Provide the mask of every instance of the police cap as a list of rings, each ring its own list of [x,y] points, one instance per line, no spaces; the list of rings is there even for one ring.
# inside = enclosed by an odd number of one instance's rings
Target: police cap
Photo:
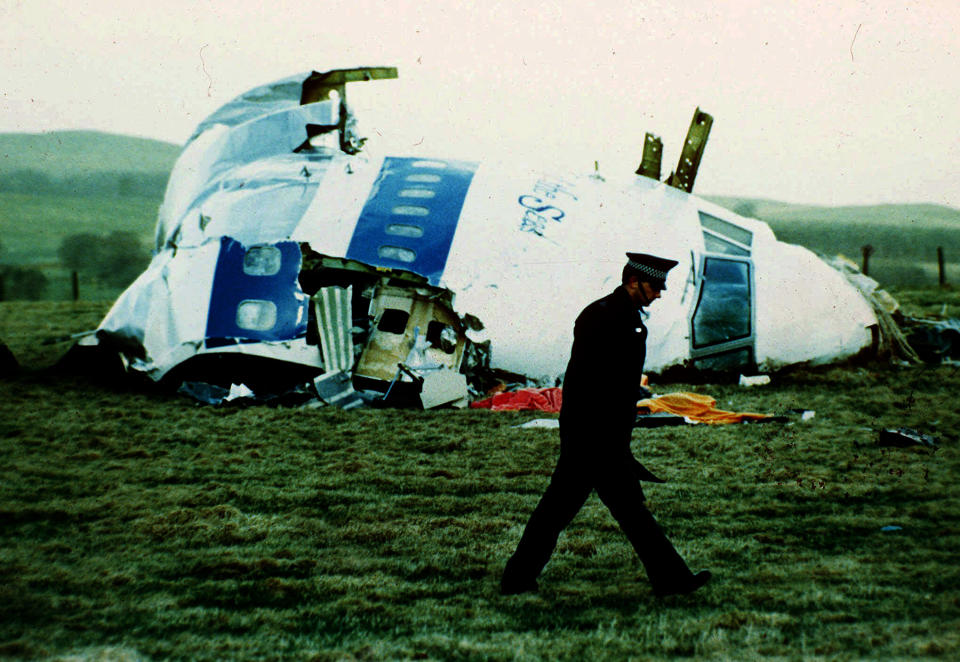
[[[668,271],[679,263],[676,260],[668,259],[647,254],[626,252],[628,261],[626,266],[637,272],[638,279],[646,281],[662,290],[666,289],[665,282]]]

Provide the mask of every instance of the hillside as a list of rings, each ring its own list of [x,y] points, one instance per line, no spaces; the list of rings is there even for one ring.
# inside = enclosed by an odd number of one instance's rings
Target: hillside
[[[129,271],[134,273],[146,266],[158,209],[170,170],[180,150],[178,146],[156,140],[88,131],[64,131],[35,134],[0,134],[0,282],[4,298],[34,298],[63,299],[71,296],[70,272],[61,266],[58,251],[65,239],[78,235],[90,235],[104,239],[117,232],[131,234],[141,247],[130,255]],[[104,283],[103,279],[81,272],[81,297],[96,299],[114,299],[122,289],[120,282]]]
[[[50,193],[96,196],[162,195],[169,172],[180,150],[179,146],[155,140],[90,131],[63,131],[35,134],[0,134],[0,192],[33,194]]]
[[[106,172],[121,171],[135,174],[146,173],[169,173],[181,147],[173,144],[157,140],[92,131],[56,131],[36,134],[0,133],[0,175],[6,176],[10,172],[20,170],[37,170],[60,176],[69,176],[90,172]]]
[[[134,233],[146,249],[151,245],[156,216],[169,173],[181,147],[162,141],[89,131],[63,131],[37,134],[0,134],[0,262],[8,267],[40,269],[47,279],[47,286],[36,292],[7,293],[7,297],[61,299],[70,297],[69,272],[60,265],[58,251],[65,238],[82,233],[104,237],[116,231]],[[736,212],[768,222],[779,239],[831,255],[841,253],[859,261],[863,244],[874,246],[870,273],[885,285],[934,285],[937,281],[936,248],[942,245],[946,255],[948,277],[960,278],[960,210],[934,205],[881,205],[832,208],[728,196],[714,196],[709,199]],[[80,273],[87,286],[81,288],[81,297],[113,299],[121,289],[92,281]]]
[[[861,263],[863,246],[870,245],[873,249],[870,259],[870,275],[885,284],[904,285],[932,285],[938,282],[937,247],[944,251],[948,280],[960,278],[960,210],[940,205],[926,204],[893,204],[858,206],[826,207],[790,204],[771,200],[713,196],[708,199],[742,215],[759,219],[768,223],[780,241],[801,245],[826,255],[843,254]]]

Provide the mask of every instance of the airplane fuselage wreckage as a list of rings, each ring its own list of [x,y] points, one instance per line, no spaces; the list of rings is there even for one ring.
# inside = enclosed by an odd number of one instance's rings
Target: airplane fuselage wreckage
[[[660,139],[648,133],[639,170],[617,183],[593,174],[538,174],[516,166],[403,155],[377,157],[365,154],[346,100],[346,83],[397,77],[396,68],[364,68],[297,75],[251,90],[223,106],[199,125],[173,168],[157,223],[155,255],[147,270],[121,295],[88,343],[119,350],[129,368],[157,380],[244,384],[254,389],[311,380],[328,403],[355,403],[354,393],[405,394],[426,407],[466,402],[472,385],[500,371],[547,386],[559,382],[568,359],[574,320],[582,307],[618,286],[627,249],[676,258],[663,297],[649,309],[647,371],[658,374],[673,368],[740,373],[771,370],[800,362],[824,363],[851,356],[876,342],[878,320],[870,304],[843,274],[804,248],[779,242],[766,224],[731,212],[690,194],[712,119],[697,109],[676,172],[660,182]]]

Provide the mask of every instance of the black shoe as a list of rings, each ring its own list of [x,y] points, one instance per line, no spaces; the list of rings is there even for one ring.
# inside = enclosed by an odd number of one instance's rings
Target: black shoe
[[[505,596],[525,593],[530,592],[536,592],[538,589],[538,583],[534,580],[526,583],[512,583],[502,582],[500,593]]]
[[[694,592],[706,584],[712,577],[712,572],[704,570],[690,576],[687,580],[669,587],[658,588],[654,588],[654,593],[656,597],[660,598],[672,595],[688,594]]]

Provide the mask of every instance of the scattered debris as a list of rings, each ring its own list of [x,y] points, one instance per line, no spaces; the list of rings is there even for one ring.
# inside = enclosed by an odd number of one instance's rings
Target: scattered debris
[[[202,382],[183,382],[176,392],[193,398],[199,402],[207,404],[217,405],[223,402],[227,395],[229,395],[229,389],[215,385]]]
[[[771,380],[769,375],[764,375],[746,376],[741,374],[739,378],[739,385],[746,387],[766,385],[770,384]]]
[[[535,428],[540,429],[555,429],[559,428],[559,420],[555,418],[547,419],[543,418],[531,420],[519,425],[513,426],[514,428],[533,429]]]
[[[881,527],[881,531],[885,532],[889,532],[902,530],[903,527],[895,525],[888,525]]]
[[[954,360],[960,359],[960,319],[954,318],[942,320],[933,320],[917,318],[906,318],[904,324],[909,342],[923,361],[927,363],[948,363]]]
[[[254,398],[254,393],[250,388],[243,384],[231,384],[228,395],[224,399],[224,401],[229,402],[240,399],[247,398]]]
[[[787,414],[793,416],[798,416],[801,422],[810,422],[815,418],[816,412],[812,410],[808,410],[800,408],[793,408],[786,411]],[[868,430],[871,428],[865,428]]]
[[[673,426],[691,424],[697,424],[697,421],[678,415],[666,412],[657,412],[646,414],[638,414],[634,424],[634,428],[654,428],[668,426]]]
[[[907,447],[918,445],[936,449],[938,446],[937,439],[929,435],[921,433],[914,429],[908,428],[899,428],[895,429],[885,429],[880,431],[879,436],[876,442],[878,446],[899,447]]]
[[[343,371],[336,371],[322,374],[314,379],[312,383],[317,393],[319,400],[310,406],[323,406],[330,405],[339,407],[343,409],[351,409],[364,404],[362,397],[354,390],[350,373]]]

